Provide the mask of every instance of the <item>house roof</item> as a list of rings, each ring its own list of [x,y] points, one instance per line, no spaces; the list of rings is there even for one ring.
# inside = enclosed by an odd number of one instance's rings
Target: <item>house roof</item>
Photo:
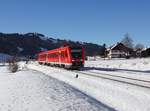
[[[106,49],[108,50],[112,50],[118,47],[118,45],[122,46],[127,50],[132,51],[132,49],[127,47],[122,43],[121,42],[117,42],[117,43],[113,45]]]
[[[118,42],[117,43],[112,45],[113,46],[111,46],[106,49],[110,49],[109,50],[114,48],[118,45],[120,44],[124,45],[122,43]]]
[[[118,45],[123,43],[121,43],[117,42],[117,43],[111,46],[110,49],[112,49],[116,47]]]

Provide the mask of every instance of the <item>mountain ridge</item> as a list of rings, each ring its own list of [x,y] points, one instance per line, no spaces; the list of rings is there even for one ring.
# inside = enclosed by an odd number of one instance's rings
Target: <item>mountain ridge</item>
[[[18,33],[0,33],[0,53],[5,53],[10,55],[27,56],[34,56],[40,52],[42,51],[54,49],[60,47],[65,44],[67,44],[75,46],[81,46],[85,48],[85,54],[88,56],[92,56],[104,54],[103,53],[105,47],[104,46],[92,43],[77,41],[67,40],[59,39],[55,39],[51,37],[48,37],[42,34],[38,33],[33,33],[31,32],[29,33],[22,34]]]

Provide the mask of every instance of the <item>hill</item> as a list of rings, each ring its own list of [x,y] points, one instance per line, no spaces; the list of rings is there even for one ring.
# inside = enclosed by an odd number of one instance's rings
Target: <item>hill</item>
[[[51,38],[39,33],[28,33],[24,34],[14,33],[9,34],[5,33],[0,33],[0,53],[3,53],[11,55],[26,56],[34,56],[38,53],[45,50],[49,50],[60,47],[61,46],[64,44],[67,44],[75,46],[83,46],[85,48],[85,52],[87,56],[92,56],[102,54],[103,52],[104,47],[100,45],[91,43],[75,41],[68,40],[64,40]]]

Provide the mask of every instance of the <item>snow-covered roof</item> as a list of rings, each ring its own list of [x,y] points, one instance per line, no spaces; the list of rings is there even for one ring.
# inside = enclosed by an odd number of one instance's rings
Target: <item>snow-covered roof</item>
[[[119,43],[120,45],[120,42],[117,42],[117,43],[113,45],[106,49],[108,49],[109,50],[115,48]],[[122,44],[123,43],[121,43],[121,44]]]

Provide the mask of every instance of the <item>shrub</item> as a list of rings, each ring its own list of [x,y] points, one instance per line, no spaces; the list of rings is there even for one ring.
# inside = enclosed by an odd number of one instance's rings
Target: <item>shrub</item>
[[[14,58],[13,59],[9,61],[8,69],[13,73],[17,72],[18,68],[18,65],[17,60],[18,59]]]

